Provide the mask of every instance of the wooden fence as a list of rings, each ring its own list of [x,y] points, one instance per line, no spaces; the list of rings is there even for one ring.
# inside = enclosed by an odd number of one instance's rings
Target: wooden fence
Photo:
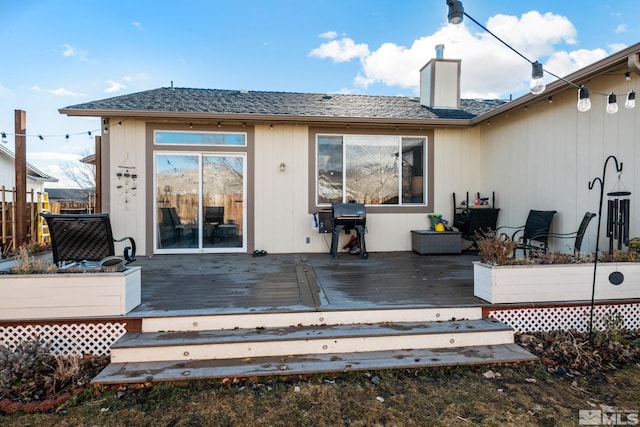
[[[46,223],[40,214],[48,212],[56,214],[85,213],[95,213],[95,193],[86,193],[86,200],[49,200],[47,193],[42,193],[31,190],[27,195],[27,225],[28,231],[26,245],[32,245],[38,243],[49,243],[50,239]],[[16,233],[15,212],[16,194],[15,187],[9,190],[3,186],[0,189],[0,253],[12,252],[16,250],[14,237]]]
[[[15,250],[15,244],[14,237],[16,233],[15,212],[16,196],[15,188],[8,189],[3,186],[0,189],[0,248],[3,253],[10,250]],[[37,229],[39,222],[39,215],[40,209],[38,205],[38,198],[43,195],[32,190],[27,193],[27,227],[28,231],[27,238],[27,244],[36,244],[38,235]]]

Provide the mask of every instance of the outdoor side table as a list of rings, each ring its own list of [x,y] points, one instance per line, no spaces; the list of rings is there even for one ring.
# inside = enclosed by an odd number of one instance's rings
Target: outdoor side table
[[[433,254],[460,254],[462,245],[461,240],[462,233],[450,231],[439,232],[428,230],[412,230],[412,250],[417,253],[422,255]]]

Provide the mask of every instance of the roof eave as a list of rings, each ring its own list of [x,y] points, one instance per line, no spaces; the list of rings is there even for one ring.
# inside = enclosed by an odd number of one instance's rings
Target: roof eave
[[[408,118],[374,117],[315,116],[295,115],[246,114],[207,112],[189,112],[155,111],[136,110],[78,109],[63,108],[58,111],[69,116],[92,117],[127,117],[149,119],[168,119],[188,121],[193,120],[227,120],[240,122],[261,123],[290,123],[323,124],[377,125],[382,126],[423,126],[436,127],[469,126],[473,122],[469,119]]]
[[[546,98],[573,86],[566,82],[568,81],[580,85],[592,78],[601,74],[608,69],[622,65],[627,62],[630,55],[636,54],[640,48],[640,43],[636,44],[613,55],[607,57],[575,72],[564,77],[563,80],[558,79],[550,83],[543,93]],[[478,124],[516,109],[541,100],[541,96],[528,93],[514,100],[484,114],[479,115],[470,121],[474,125]]]

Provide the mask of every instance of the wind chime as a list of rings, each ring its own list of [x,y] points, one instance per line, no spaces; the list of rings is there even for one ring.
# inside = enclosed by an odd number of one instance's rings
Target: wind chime
[[[612,255],[614,250],[614,241],[617,240],[617,250],[622,250],[622,245],[628,245],[629,238],[630,206],[630,198],[631,192],[624,187],[621,180],[621,171],[618,175],[618,179],[612,191],[606,194],[609,198],[608,202],[607,219],[607,236],[609,239],[609,254]]]
[[[137,183],[136,185],[137,178],[136,169],[130,161],[127,152],[127,157],[119,167],[118,171],[116,173],[117,182],[116,187],[120,195],[124,195],[125,204],[129,202],[128,198],[129,194],[135,197],[137,189]]]

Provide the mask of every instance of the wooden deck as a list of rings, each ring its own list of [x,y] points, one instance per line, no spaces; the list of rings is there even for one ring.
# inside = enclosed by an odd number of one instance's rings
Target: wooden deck
[[[135,317],[164,316],[171,312],[175,315],[188,314],[339,310],[452,306],[477,306],[488,304],[473,295],[473,261],[479,259],[473,255],[419,255],[412,252],[395,252],[391,253],[371,253],[368,260],[346,254],[334,260],[327,254],[269,254],[260,258],[245,254],[160,255],[138,258],[134,265],[142,266],[142,304],[128,315]]]

